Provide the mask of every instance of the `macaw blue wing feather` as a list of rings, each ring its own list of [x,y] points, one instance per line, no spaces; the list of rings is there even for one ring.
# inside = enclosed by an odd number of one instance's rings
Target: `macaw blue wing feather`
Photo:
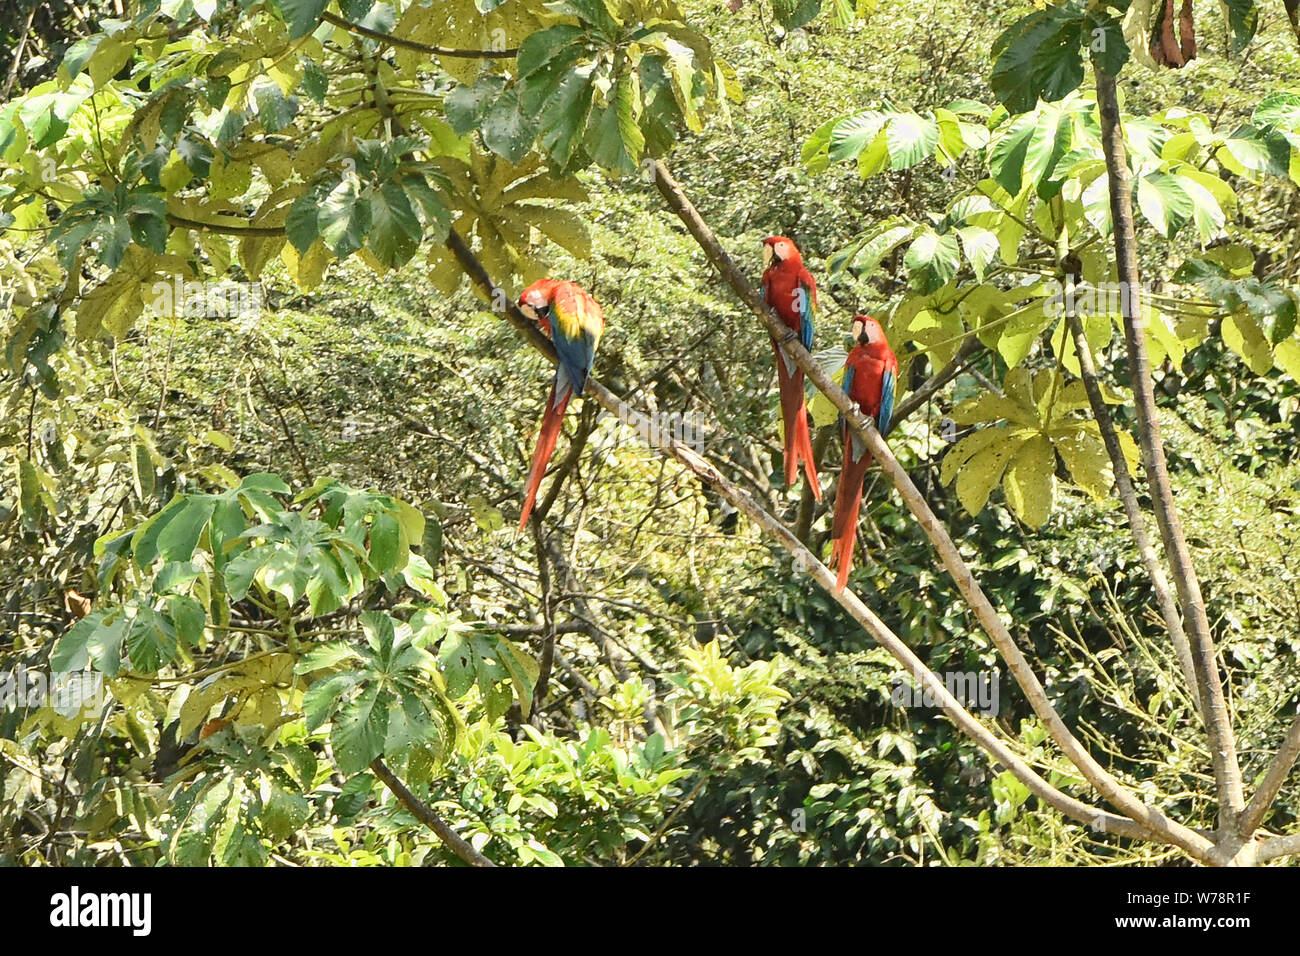
[[[570,283],[561,283],[553,293],[552,314],[552,339],[561,365],[578,396],[583,395],[587,377],[593,365],[595,352],[603,327],[603,316],[600,307],[589,295]]]
[[[801,317],[800,330],[800,340],[805,349],[812,351],[814,333],[814,317],[815,309],[814,300],[815,296],[812,289],[805,283],[801,281],[799,286],[800,294]]]
[[[895,377],[893,372],[886,368],[882,377],[882,390],[879,413],[876,421],[877,428],[882,436],[886,435],[890,426],[894,405]]]

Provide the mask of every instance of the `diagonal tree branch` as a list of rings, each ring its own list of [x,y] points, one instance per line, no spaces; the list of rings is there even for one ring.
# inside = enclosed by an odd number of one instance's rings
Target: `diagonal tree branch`
[[[1141,803],[1083,753],[1091,774],[1102,780],[1097,789],[1124,811],[1126,818],[1098,810],[1066,794],[1046,781],[962,706],[935,674],[850,590],[836,591],[834,574],[784,526],[692,449],[671,436],[660,436],[658,447],[678,460],[781,544],[813,579],[911,673],[918,676],[925,691],[929,692],[959,728],[1007,768],[1046,804],[1099,830],[1131,838],[1155,840],[1173,844],[1203,862],[1214,862],[1213,845],[1201,834],[1172,821]],[[493,302],[505,301],[505,316],[541,352],[554,361],[552,344],[524,317],[505,294],[496,286],[461,237],[452,229],[447,245],[479,290]],[[854,407],[844,407],[856,431],[869,437],[871,448],[897,486],[903,481],[917,501],[921,497],[868,420]],[[626,404],[592,377],[587,380],[587,395],[648,437],[650,421],[639,412],[629,414]],[[794,354],[799,364],[821,370],[800,345]],[[1064,730],[1075,751],[1082,751],[1081,745]],[[1058,725],[1060,720],[1048,705],[1047,709]],[[931,513],[930,522],[937,528],[937,521]],[[1070,757],[1077,768],[1080,761]]]
[[[484,856],[458,834],[430,807],[416,797],[382,760],[377,758],[369,767],[375,774],[413,815],[432,830],[449,849],[464,862],[476,867],[492,868],[497,865]]]
[[[1255,851],[1255,863],[1262,863],[1285,856],[1300,854],[1300,833],[1268,838],[1257,845]]]
[[[1249,838],[1263,821],[1300,755],[1300,713],[1290,726],[1278,751],[1266,772],[1265,778],[1241,815],[1238,826],[1238,834],[1244,839]]]
[[[1115,76],[1096,68],[1096,83],[1103,147],[1108,174],[1115,254],[1121,288],[1126,291],[1122,301],[1126,345],[1129,356],[1140,447],[1155,515],[1191,643],[1218,794],[1220,832],[1223,838],[1236,837],[1236,818],[1244,807],[1242,780],[1214,644],[1198,580],[1174,502],[1155,403],[1152,372],[1146,347],[1132,201],[1132,181],[1122,129]]]
[[[1124,508],[1134,541],[1150,578],[1160,611],[1170,635],[1183,676],[1199,709],[1201,700],[1192,652],[1162,563],[1151,542],[1124,454],[1108,408],[1105,402],[1090,346],[1076,310],[1071,308],[1066,311],[1065,317],[1074,342],[1082,379],[1091,410],[1098,424],[1103,444],[1111,461],[1115,486]],[[1075,276],[1067,271],[1065,278],[1066,301],[1071,302]]]
[[[1133,820],[1202,859],[1210,844],[1199,834],[1145,804],[1096,761],[1055,711],[1042,685],[946,531],[908,475],[881,438],[872,421],[862,414],[760,297],[756,289],[737,268],[662,161],[655,160],[655,185],[671,209],[679,216],[722,277],[761,321],[813,384],[829,398],[857,435],[862,439],[930,539],[944,565],[1021,688],[1034,711],[1060,749],[1103,798]]]
[[[950,381],[958,375],[973,357],[985,348],[975,336],[971,335],[965,339],[951,362],[898,403],[891,418],[891,432],[903,420],[925,404]]]

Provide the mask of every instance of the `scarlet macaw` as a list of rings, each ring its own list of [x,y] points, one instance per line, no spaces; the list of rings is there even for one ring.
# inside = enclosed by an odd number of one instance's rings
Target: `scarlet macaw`
[[[765,300],[775,311],[785,325],[797,334],[804,348],[811,350],[813,341],[813,319],[818,307],[816,282],[803,264],[801,256],[793,241],[783,236],[770,236],[763,242],[764,270],[762,281]],[[821,496],[813,454],[804,395],[804,373],[783,351],[777,341],[773,339],[785,436],[784,460],[786,486],[795,483],[798,464],[802,459],[806,478],[813,495],[819,501]]]
[[[857,343],[847,357],[842,387],[854,404],[875,420],[877,429],[882,435],[887,432],[892,417],[898,362],[879,323],[872,317],[860,315],[854,317],[852,331]],[[854,548],[865,474],[873,459],[861,438],[851,432],[846,421],[843,426],[844,460],[836,491],[832,532],[833,545],[831,563],[838,566],[837,590],[842,590],[848,579]]]
[[[595,299],[578,285],[568,281],[541,279],[529,286],[519,297],[520,310],[529,318],[535,321],[551,339],[559,359],[532,461],[519,527],[523,529],[532,511],[540,484],[556,444],[567,404],[573,395],[582,396],[604,326],[603,311]]]

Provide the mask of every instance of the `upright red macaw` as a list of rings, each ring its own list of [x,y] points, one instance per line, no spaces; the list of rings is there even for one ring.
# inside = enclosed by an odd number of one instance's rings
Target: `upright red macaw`
[[[762,281],[765,299],[787,327],[797,334],[804,347],[811,350],[813,341],[813,320],[818,307],[816,282],[803,264],[801,256],[793,241],[783,236],[770,236],[763,242],[764,270]],[[784,428],[784,468],[787,487],[795,483],[799,460],[803,462],[805,475],[814,496],[819,501],[821,496],[812,449],[804,392],[804,374],[773,339]]]
[[[854,317],[852,331],[857,343],[847,357],[842,387],[854,404],[874,419],[879,432],[883,435],[887,432],[892,417],[898,362],[879,323],[872,317],[860,315]],[[833,544],[831,562],[838,567],[837,589],[842,590],[847,581],[854,549],[865,474],[872,461],[872,456],[861,439],[843,423],[844,460],[836,491],[832,531]]]
[[[563,280],[541,279],[529,286],[519,297],[519,307],[525,315],[538,323],[544,333],[550,337],[559,359],[532,461],[519,528],[524,528],[533,508],[539,487],[557,442],[567,404],[573,395],[582,396],[604,326],[603,311],[595,299],[578,285]]]

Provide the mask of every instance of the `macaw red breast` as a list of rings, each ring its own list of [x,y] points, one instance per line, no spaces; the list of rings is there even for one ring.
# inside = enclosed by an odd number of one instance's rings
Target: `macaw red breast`
[[[810,297],[814,312],[817,307],[817,291],[815,279],[805,267],[796,250],[785,260],[773,260],[763,274],[762,280],[766,301],[770,304],[787,327],[797,332],[802,330],[803,314],[800,307],[800,290]]]

